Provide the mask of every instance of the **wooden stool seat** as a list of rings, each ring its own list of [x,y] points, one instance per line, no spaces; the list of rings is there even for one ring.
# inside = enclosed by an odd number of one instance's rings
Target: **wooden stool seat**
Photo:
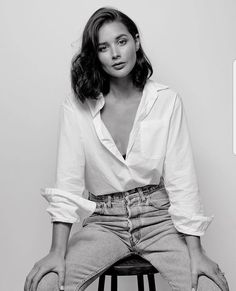
[[[100,276],[99,280],[98,291],[104,291],[105,279],[106,274],[111,276],[111,291],[117,291],[117,276],[128,276],[135,275],[137,276],[138,286],[138,291],[144,291],[144,288],[143,275],[147,275],[148,278],[149,288],[150,291],[156,291],[154,275],[156,273],[158,273],[158,270],[147,261],[141,257],[135,254],[132,254],[131,256],[124,258],[120,260],[115,263]]]

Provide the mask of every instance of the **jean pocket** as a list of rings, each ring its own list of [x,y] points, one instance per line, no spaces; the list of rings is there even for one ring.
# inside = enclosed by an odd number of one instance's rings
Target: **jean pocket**
[[[105,203],[104,202],[100,202],[96,201],[96,208],[94,212],[93,212],[91,216],[98,215],[103,215],[104,213],[104,207]]]
[[[156,209],[163,210],[168,210],[170,203],[169,198],[166,192],[164,187],[163,190],[158,190],[158,192],[154,192],[148,195],[149,204],[156,208]]]

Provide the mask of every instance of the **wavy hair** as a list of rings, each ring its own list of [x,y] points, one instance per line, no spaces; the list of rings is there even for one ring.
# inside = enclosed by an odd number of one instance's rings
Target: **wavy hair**
[[[102,7],[94,12],[85,26],[82,37],[82,43],[80,51],[73,57],[71,64],[71,85],[76,98],[84,103],[86,98],[97,99],[100,93],[107,94],[110,89],[110,76],[103,70],[98,57],[98,34],[99,30],[104,23],[118,21],[125,25],[127,29],[134,39],[135,39],[136,34],[139,34],[137,26],[127,15],[116,9],[108,7]],[[145,54],[140,44],[138,51],[136,53],[136,62],[131,72],[133,84],[137,87],[143,89],[144,86],[148,78],[150,78],[153,72],[152,66],[149,60]]]

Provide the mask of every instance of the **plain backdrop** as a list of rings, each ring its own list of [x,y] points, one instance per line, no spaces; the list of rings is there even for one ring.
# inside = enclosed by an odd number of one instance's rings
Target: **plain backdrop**
[[[53,185],[55,177],[56,154],[60,104],[71,89],[69,75],[71,58],[80,46],[81,34],[88,19],[95,10],[103,6],[109,5],[117,8],[129,15],[138,25],[143,46],[154,67],[153,79],[168,85],[180,94],[183,100],[188,120],[200,189],[207,215],[216,215],[203,238],[202,243],[209,257],[216,261],[225,273],[231,290],[236,290],[236,279],[234,274],[236,267],[235,245],[236,233],[235,207],[236,203],[236,158],[232,149],[232,75],[233,61],[236,57],[236,2],[232,0],[188,0],[118,1],[43,0],[37,1],[23,0],[19,1],[1,0],[0,5],[0,134],[1,141],[0,160],[1,186],[1,241],[1,251],[0,289],[10,291],[23,290],[25,278],[35,262],[48,253],[51,241],[51,226],[50,218],[46,211],[47,203],[39,193],[40,188]],[[119,278],[119,290],[136,290],[136,279],[132,277]],[[156,275],[158,290],[166,291],[170,289],[160,275]],[[97,279],[88,287],[89,291],[97,290]],[[105,290],[111,290],[108,283]]]

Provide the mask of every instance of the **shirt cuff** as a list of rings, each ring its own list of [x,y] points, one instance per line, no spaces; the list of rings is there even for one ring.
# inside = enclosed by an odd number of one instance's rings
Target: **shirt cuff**
[[[205,216],[201,214],[197,214],[193,215],[186,214],[181,211],[181,213],[178,213],[172,209],[170,206],[169,210],[173,223],[175,227],[179,232],[191,235],[199,236],[203,236],[205,234],[206,230],[214,218],[214,215],[209,216]]]
[[[51,222],[57,221],[71,223],[78,223],[91,215],[95,211],[96,207],[96,202],[88,200],[76,194],[56,188],[41,188],[40,191],[42,196],[48,201],[49,205],[47,211],[51,217]]]

